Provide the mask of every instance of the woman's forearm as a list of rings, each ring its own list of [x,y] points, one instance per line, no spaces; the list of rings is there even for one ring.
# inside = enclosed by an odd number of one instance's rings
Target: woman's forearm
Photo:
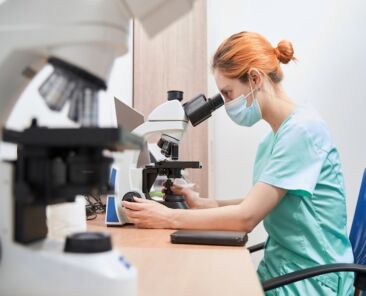
[[[244,199],[225,200],[217,200],[209,198],[200,198],[200,201],[197,208],[201,209],[205,209],[212,208],[221,207],[231,205],[239,205],[243,200]]]
[[[245,231],[250,232],[253,227],[249,216],[246,215],[241,205],[232,205],[228,206],[207,209],[185,210],[172,210],[171,224],[171,228],[176,229],[190,229],[213,230],[222,230]]]
[[[287,190],[260,182],[258,182],[250,191],[246,197],[240,204],[223,206],[209,209],[185,210],[171,210],[168,219],[171,228],[182,229],[201,229],[230,230],[239,230],[249,232],[251,232],[258,223],[263,220],[265,216],[272,211],[281,200],[284,195],[286,194]]]
[[[198,203],[197,201],[195,209],[206,209],[219,207],[218,201],[213,199],[207,198],[200,198],[202,197],[198,198]]]
[[[217,203],[219,207],[231,205],[239,205],[243,200],[243,198],[239,199],[225,200],[216,200]]]

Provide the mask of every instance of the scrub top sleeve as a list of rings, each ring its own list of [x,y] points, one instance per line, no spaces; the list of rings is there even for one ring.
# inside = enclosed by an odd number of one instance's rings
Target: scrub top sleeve
[[[265,167],[260,176],[258,181],[266,183],[289,191],[296,195],[311,197],[320,175],[320,172],[324,162],[325,156],[324,152],[315,148],[310,134],[304,127],[296,125],[290,125],[279,130],[273,148],[271,155]]]

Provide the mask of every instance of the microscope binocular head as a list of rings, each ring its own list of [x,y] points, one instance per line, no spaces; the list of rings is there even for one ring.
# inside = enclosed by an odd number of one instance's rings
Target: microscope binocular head
[[[185,121],[190,121],[193,126],[196,126],[210,117],[215,110],[224,105],[224,101],[219,93],[212,98],[206,98],[202,93],[182,105],[184,112]],[[179,156],[179,149],[178,145],[180,140],[183,135],[184,131],[179,132],[175,131],[170,133],[166,131],[161,137],[157,144],[161,149],[161,153],[167,157],[171,157],[172,160],[178,160]],[[183,100],[183,92],[176,90],[169,90],[167,100],[170,101],[174,101],[176,100],[180,102]]]
[[[211,98],[206,98],[206,95],[200,94],[189,101],[183,104],[184,111],[187,118],[193,126],[196,126],[204,121],[210,117],[215,110],[224,105],[224,101],[221,94],[217,94]],[[169,90],[168,93],[168,101],[177,100],[181,102],[183,99],[183,92],[176,90]]]

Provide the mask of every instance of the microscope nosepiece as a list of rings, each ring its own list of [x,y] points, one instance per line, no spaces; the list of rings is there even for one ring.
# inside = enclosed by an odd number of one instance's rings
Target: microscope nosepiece
[[[178,140],[169,139],[167,135],[163,135],[162,139],[161,137],[157,144],[160,149],[161,147],[161,154],[168,158],[171,157],[173,161],[174,160],[178,160],[179,156],[179,147],[177,142],[176,141]]]
[[[98,126],[98,92],[107,88],[105,82],[92,74],[66,62],[56,58],[50,58],[49,62],[54,68],[53,72],[39,88],[39,92],[44,99],[47,105],[51,110],[60,111],[65,105],[67,101],[70,101],[70,106],[68,116],[70,119],[81,124],[81,126]]]

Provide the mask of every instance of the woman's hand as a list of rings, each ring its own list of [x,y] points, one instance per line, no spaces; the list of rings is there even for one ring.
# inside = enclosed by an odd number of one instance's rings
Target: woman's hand
[[[174,184],[171,188],[173,194],[183,196],[189,207],[189,208],[194,209],[200,209],[207,208],[216,207],[215,201],[205,198],[201,198],[198,192],[195,191],[188,187],[182,187],[176,184]]]
[[[172,228],[173,223],[172,218],[172,212],[173,210],[155,201],[149,200],[142,198],[138,198],[134,197],[135,202],[122,201],[122,203],[125,208],[125,212],[130,222],[135,224],[139,228]]]

